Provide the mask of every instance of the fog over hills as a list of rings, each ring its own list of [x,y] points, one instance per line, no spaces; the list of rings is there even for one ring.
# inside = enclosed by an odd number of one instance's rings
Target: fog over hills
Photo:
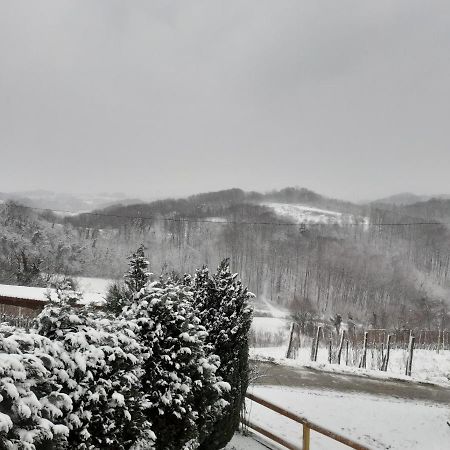
[[[289,187],[278,190],[274,190],[265,192],[245,191],[239,188],[234,188],[211,192],[200,193],[186,197],[172,198],[160,197],[156,195],[151,198],[136,198],[120,192],[87,194],[83,193],[64,193],[38,189],[30,191],[6,192],[0,192],[0,203],[10,200],[26,206],[63,212],[67,211],[73,214],[85,213],[106,208],[120,211],[121,207],[136,209],[138,204],[142,213],[149,208],[160,207],[165,204],[164,210],[166,213],[171,212],[167,205],[177,205],[175,209],[185,202],[198,205],[215,203],[219,202],[233,204],[241,202],[248,203],[270,203],[293,204],[325,209],[344,214],[362,214],[369,208],[379,206],[383,208],[409,206],[418,204],[416,208],[408,208],[412,212],[417,212],[427,205],[419,205],[433,200],[434,209],[439,209],[439,200],[450,200],[450,195],[423,195],[406,192],[393,195],[375,200],[357,203],[328,197],[303,187]],[[445,202],[440,205],[445,209]]]
[[[433,198],[440,199],[450,199],[450,195],[446,194],[436,195],[420,195],[407,192],[393,195],[373,201],[372,203],[377,204],[395,205],[399,206],[406,205],[410,205],[415,203],[424,202],[429,200]]]
[[[9,200],[14,201],[23,205],[38,208],[56,210],[63,212],[68,211],[72,213],[78,213],[85,212],[100,208],[104,208],[113,204],[119,204],[137,203],[143,201],[135,198],[130,198],[122,193],[77,194],[71,194],[42,190],[35,190],[31,191],[25,191],[4,193],[0,192],[0,202],[4,202]]]
[[[233,270],[242,274],[244,280],[258,297],[267,299],[289,308],[299,304],[315,311],[323,318],[333,314],[351,315],[368,324],[376,316],[377,326],[446,326],[450,287],[450,200],[434,199],[409,205],[371,204],[359,205],[326,197],[304,188],[292,187],[266,193],[248,192],[237,188],[199,194],[184,198],[122,204],[123,198],[102,197],[94,214],[85,213],[63,216],[47,211],[35,211],[6,203],[0,206],[0,234],[2,249],[0,257],[0,282],[34,285],[45,283],[39,273],[64,273],[69,275],[120,278],[126,269],[127,256],[141,244],[145,244],[152,271],[155,275],[171,269],[181,273],[194,271],[204,264],[215,266],[223,257],[229,257]],[[102,207],[106,203],[117,199],[120,203]],[[68,202],[73,200],[57,196],[58,201]],[[35,267],[32,273],[22,274],[31,267]],[[89,207],[97,204],[89,197]]]

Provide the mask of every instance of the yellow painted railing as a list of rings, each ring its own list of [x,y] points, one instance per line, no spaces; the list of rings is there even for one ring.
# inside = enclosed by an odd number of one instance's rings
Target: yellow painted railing
[[[245,418],[240,421],[249,428],[290,450],[310,450],[310,430],[315,431],[345,445],[356,450],[372,450],[368,447],[363,445],[335,432],[329,430],[303,417],[286,410],[283,408],[253,394],[247,393],[246,397],[251,400],[273,411],[302,425],[302,446],[295,445],[278,436],[272,432],[256,424]]]

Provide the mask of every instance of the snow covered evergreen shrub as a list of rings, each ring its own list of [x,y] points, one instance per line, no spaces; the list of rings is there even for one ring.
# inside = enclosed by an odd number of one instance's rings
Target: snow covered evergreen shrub
[[[132,299],[132,295],[124,283],[119,281],[115,281],[110,285],[108,287],[106,295],[106,302],[105,309],[109,312],[117,316],[121,313],[123,309]]]
[[[61,345],[63,350],[61,357],[64,367],[54,367],[53,374],[57,379],[61,393],[66,395],[72,402],[72,410],[63,422],[69,430],[68,440],[70,449],[104,448],[128,449],[141,440],[145,440],[149,449],[154,436],[149,422],[144,418],[142,410],[141,360],[142,349],[134,334],[135,325],[121,320],[114,320],[96,310],[76,308],[77,295],[72,292],[60,292],[60,302],[48,305],[38,317],[38,333]]]
[[[239,424],[241,409],[243,405],[248,384],[248,338],[252,317],[252,310],[249,304],[249,299],[253,296],[230,269],[229,260],[225,259],[220,264],[215,274],[211,277],[206,267],[197,271],[192,282],[188,276],[184,283],[193,286],[194,295],[193,299],[195,307],[202,324],[208,331],[206,343],[210,345],[213,353],[220,355],[221,363],[217,373],[222,379],[230,384],[231,390],[225,394],[224,398],[228,401],[229,405],[214,423],[209,433],[201,438],[201,448],[205,450],[211,450],[223,448],[231,439]]]
[[[64,365],[60,359],[62,351],[61,346],[46,338],[33,333],[27,333],[10,327],[0,326],[0,448],[11,450],[26,450],[63,449],[67,448],[67,437],[70,430],[60,422],[72,411],[72,401],[68,396],[60,391],[60,386],[54,372]]]
[[[0,337],[0,449],[18,450],[88,450],[109,448],[120,450],[187,450],[219,448],[230,439],[239,419],[239,411],[247,384],[247,335],[251,313],[247,303],[250,294],[230,272],[227,262],[222,263],[217,273],[211,278],[206,268],[196,273],[195,280],[174,278],[169,275],[153,283],[149,282],[148,264],[141,248],[131,261],[126,296],[120,300],[124,303],[114,316],[96,309],[78,308],[79,295],[67,286],[58,287],[58,301],[51,301],[37,319],[37,328],[30,333],[9,327],[2,327]]]
[[[149,284],[136,294],[134,300],[124,311],[124,318],[138,327],[137,333],[146,353],[143,363],[144,373],[142,379],[146,408],[146,417],[152,424],[152,429],[156,435],[155,448],[161,450],[188,450],[198,448],[200,436],[217,420],[226,404],[223,398],[230,387],[216,375],[221,360],[205,344],[208,334],[196,315],[192,305],[192,293],[190,287],[175,283],[171,280],[161,280]]]

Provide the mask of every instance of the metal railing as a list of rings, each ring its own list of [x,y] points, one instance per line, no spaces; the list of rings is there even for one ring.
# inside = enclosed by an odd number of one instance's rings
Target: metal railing
[[[303,417],[289,411],[264,399],[253,394],[247,393],[245,397],[273,411],[302,425],[302,447],[289,442],[282,438],[245,418],[244,417],[241,421],[244,425],[253,430],[275,442],[290,450],[310,450],[310,431],[312,430],[354,449],[359,450],[372,450],[368,447],[363,445],[335,432],[329,430]]]

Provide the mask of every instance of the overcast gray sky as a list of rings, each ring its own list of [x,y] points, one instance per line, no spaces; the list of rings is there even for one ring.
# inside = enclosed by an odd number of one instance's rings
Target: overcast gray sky
[[[429,194],[450,193],[450,2],[442,0],[353,0],[223,0],[144,1],[89,0],[0,0],[0,192],[40,188],[68,192],[120,191],[141,196],[181,195],[232,187],[265,190],[297,184],[331,196],[356,200],[405,191]]]

